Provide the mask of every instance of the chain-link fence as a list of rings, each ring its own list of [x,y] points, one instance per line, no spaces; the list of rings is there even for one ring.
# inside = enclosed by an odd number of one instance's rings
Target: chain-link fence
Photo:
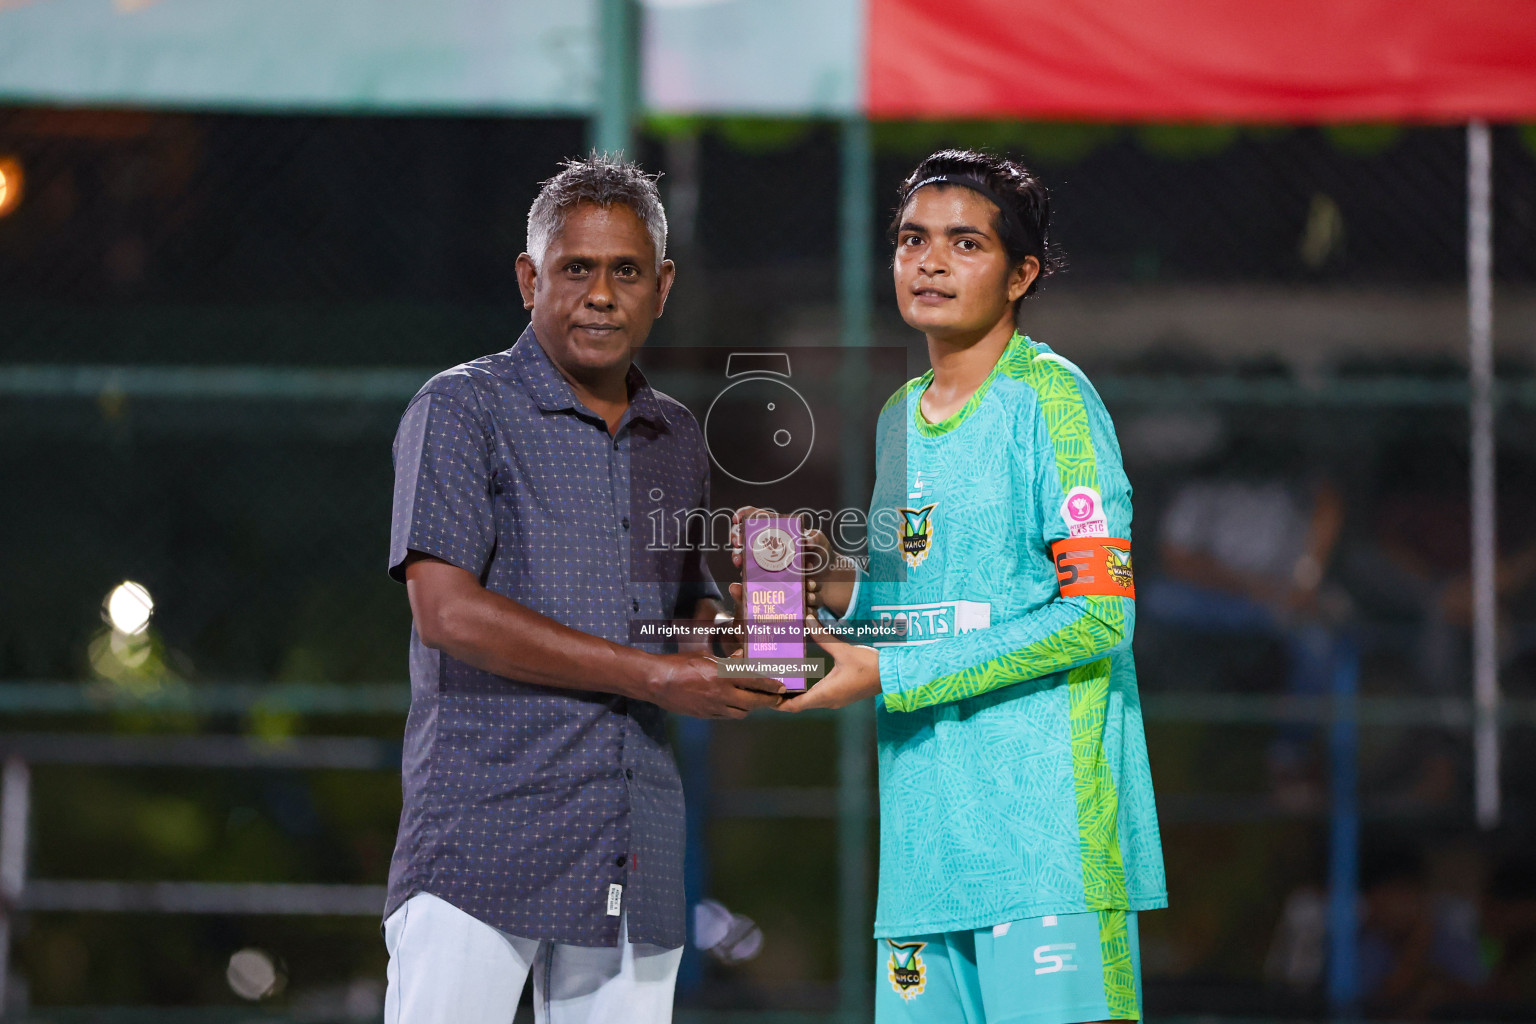
[[[1330,854],[1349,821],[1360,828],[1358,989],[1374,1014],[1508,1018],[1536,1003],[1536,893],[1530,892],[1533,800],[1526,750],[1536,681],[1536,135],[1513,126],[1494,129],[1501,677],[1510,707],[1502,826],[1479,832],[1471,814],[1464,131],[1458,128],[876,124],[878,220],[915,160],[943,143],[988,145],[1024,156],[1050,182],[1067,270],[1026,307],[1025,328],[1086,368],[1113,412],[1137,499],[1138,653],[1173,905],[1142,920],[1148,1013],[1314,1014],[1327,1003]],[[0,592],[0,703],[12,732],[243,737],[269,746],[334,736],[398,742],[408,616],[403,591],[385,578],[391,435],[405,400],[432,371],[507,346],[526,322],[511,270],[536,184],[584,143],[580,121],[246,116],[11,108],[0,110],[0,151],[19,199],[0,220],[0,458],[5,486]],[[37,763],[32,769],[32,875],[42,878],[381,885],[393,843],[399,791],[385,752],[378,770]],[[648,126],[641,157],[665,176],[679,284],[650,344],[660,347],[837,344],[837,128],[820,122],[666,120]],[[837,1005],[837,724],[815,720],[718,726],[683,751],[708,785],[707,892],[763,929],[762,954],[737,966],[701,961],[682,998],[692,1010],[828,1011]],[[269,953],[287,984],[264,1004],[308,1020],[376,1016],[384,961],[376,920],[358,917],[113,914],[49,909],[16,918],[10,996],[37,1008],[90,1005],[234,1005],[229,956],[248,947]],[[226,685],[341,684],[375,697],[332,703],[199,699]],[[149,631],[129,638],[102,620],[102,600],[124,579],[143,584],[156,606]],[[1358,802],[1340,814],[1339,721],[1358,723]],[[879,278],[875,340],[925,358]],[[799,850],[795,870],[764,872],[765,849]],[[35,683],[89,683],[51,704]],[[1336,704],[1340,672],[1357,679],[1360,701]]]

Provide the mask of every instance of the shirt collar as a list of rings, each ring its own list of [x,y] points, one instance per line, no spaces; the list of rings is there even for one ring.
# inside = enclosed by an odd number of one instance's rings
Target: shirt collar
[[[542,411],[574,411],[589,416],[597,416],[581,402],[568,382],[555,367],[538,341],[530,323],[509,352],[527,391]],[[631,362],[627,372],[626,382],[630,396],[630,405],[619,425],[634,419],[643,419],[665,429],[670,426],[662,403],[639,368]]]
[[[626,379],[631,399],[631,403],[627,414],[637,419],[643,419],[661,428],[671,428],[663,404],[639,367],[631,362]]]

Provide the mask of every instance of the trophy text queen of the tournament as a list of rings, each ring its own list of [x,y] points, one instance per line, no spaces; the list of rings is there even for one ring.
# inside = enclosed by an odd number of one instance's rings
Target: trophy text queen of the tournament
[[[804,543],[799,518],[758,516],[746,519],[743,525],[743,621],[746,634],[746,656],[750,659],[801,660],[805,657],[804,619],[806,603],[804,575]],[[803,677],[779,677],[789,692],[806,690],[807,682]]]

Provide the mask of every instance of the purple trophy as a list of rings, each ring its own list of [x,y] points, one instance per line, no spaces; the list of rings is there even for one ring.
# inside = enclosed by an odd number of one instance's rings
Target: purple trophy
[[[804,620],[806,595],[803,574],[803,539],[798,518],[764,517],[748,518],[743,525],[743,622],[747,634],[746,655],[749,659],[802,660],[805,656]],[[806,678],[780,678],[788,691],[799,692],[806,690]]]

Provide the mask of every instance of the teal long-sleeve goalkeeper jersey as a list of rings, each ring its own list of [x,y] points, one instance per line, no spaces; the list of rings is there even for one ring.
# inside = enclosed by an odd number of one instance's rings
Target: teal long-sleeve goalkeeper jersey
[[[932,371],[896,392],[881,413],[877,436],[877,475],[870,512],[870,565],[846,618],[906,623],[907,641],[878,645],[883,698],[878,711],[881,859],[875,937],[896,937],[986,927],[1027,918],[1114,908],[1142,911],[1167,905],[1161,848],[1132,654],[1134,602],[1129,551],[1131,497],[1110,418],[1082,371],[1044,346],[1016,333],[992,373],[957,414],[930,425],[918,408]],[[1091,548],[1099,538],[1097,585],[1063,586],[1064,581],[1093,578],[1076,548]]]

